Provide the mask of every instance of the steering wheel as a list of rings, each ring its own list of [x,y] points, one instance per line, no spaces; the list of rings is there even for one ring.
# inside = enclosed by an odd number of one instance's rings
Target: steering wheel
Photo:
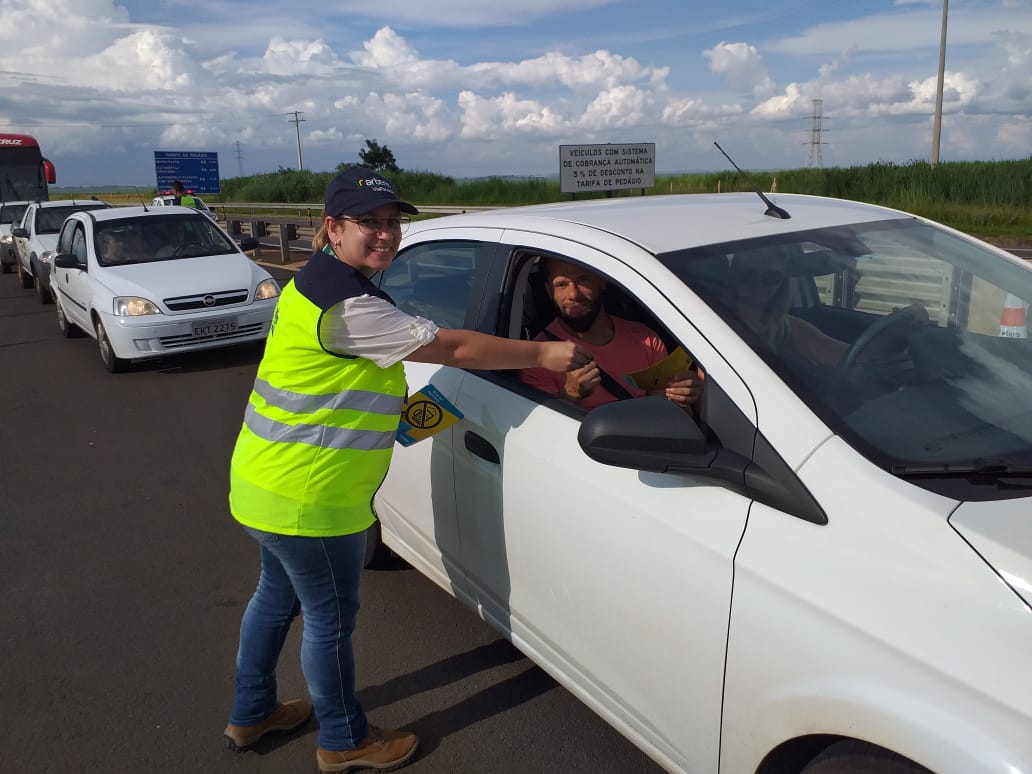
[[[175,257],[180,257],[184,255],[188,252],[196,252],[204,247],[200,243],[192,242],[188,242],[182,244],[175,248],[173,255]]]
[[[858,359],[860,354],[883,332],[896,325],[916,326],[919,322],[917,314],[909,307],[903,307],[877,319],[870,325],[855,339],[842,356],[835,368],[837,373],[841,375],[850,369]]]

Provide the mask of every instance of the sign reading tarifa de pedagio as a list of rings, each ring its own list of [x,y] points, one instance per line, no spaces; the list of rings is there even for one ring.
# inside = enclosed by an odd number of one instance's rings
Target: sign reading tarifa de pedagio
[[[630,143],[622,144],[559,145],[560,167],[560,192],[565,193],[654,187],[655,180],[655,143]]]

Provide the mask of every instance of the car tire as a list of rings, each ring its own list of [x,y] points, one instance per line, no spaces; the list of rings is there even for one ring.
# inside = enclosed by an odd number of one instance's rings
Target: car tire
[[[380,521],[376,520],[366,531],[366,546],[363,567],[366,569],[375,569],[382,566],[390,559],[391,555],[390,549],[382,542]]]
[[[61,304],[55,300],[55,305],[58,324],[60,331],[65,338],[73,338],[80,337],[82,333],[81,329],[76,325],[68,320],[64,312]]]
[[[127,365],[127,361],[116,356],[107,333],[99,317],[94,319],[94,323],[98,347],[102,362],[107,370],[112,373],[116,373],[124,371]]]
[[[929,770],[900,755],[876,746],[861,741],[847,740],[830,745],[803,768],[802,774],[932,774]]]
[[[25,271],[19,259],[17,266],[17,272],[22,289],[32,289],[35,283],[32,275]]]
[[[48,288],[44,287],[43,283],[40,278],[40,272],[38,264],[33,265],[35,280],[34,285],[37,297],[41,304],[48,304],[53,303],[53,298],[52,294]]]

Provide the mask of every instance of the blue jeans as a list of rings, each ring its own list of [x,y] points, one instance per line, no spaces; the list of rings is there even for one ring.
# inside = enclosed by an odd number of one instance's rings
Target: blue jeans
[[[327,750],[340,751],[356,748],[369,732],[366,716],[355,694],[355,671],[351,637],[359,608],[359,589],[366,539],[366,533],[320,538],[281,535],[243,527],[260,545],[261,571],[257,588],[242,617],[237,663],[236,699],[229,723],[245,727],[259,723],[273,712],[277,703],[276,664],[291,624],[300,611],[304,621],[300,661],[319,724],[319,746]]]

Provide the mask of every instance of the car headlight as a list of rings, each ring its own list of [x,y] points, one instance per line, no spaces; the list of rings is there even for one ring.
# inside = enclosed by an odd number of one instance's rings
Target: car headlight
[[[277,297],[280,293],[280,289],[278,284],[275,279],[270,278],[262,281],[256,288],[255,299],[260,300]]]
[[[117,297],[113,299],[113,311],[116,316],[134,316],[156,314],[161,314],[161,310],[153,303],[146,299],[138,297]]]
[[[39,260],[41,264],[50,264],[52,256],[51,251],[43,251],[39,256]]]
[[[13,236],[8,233],[6,234],[0,235],[0,243],[9,245],[13,244]]]

